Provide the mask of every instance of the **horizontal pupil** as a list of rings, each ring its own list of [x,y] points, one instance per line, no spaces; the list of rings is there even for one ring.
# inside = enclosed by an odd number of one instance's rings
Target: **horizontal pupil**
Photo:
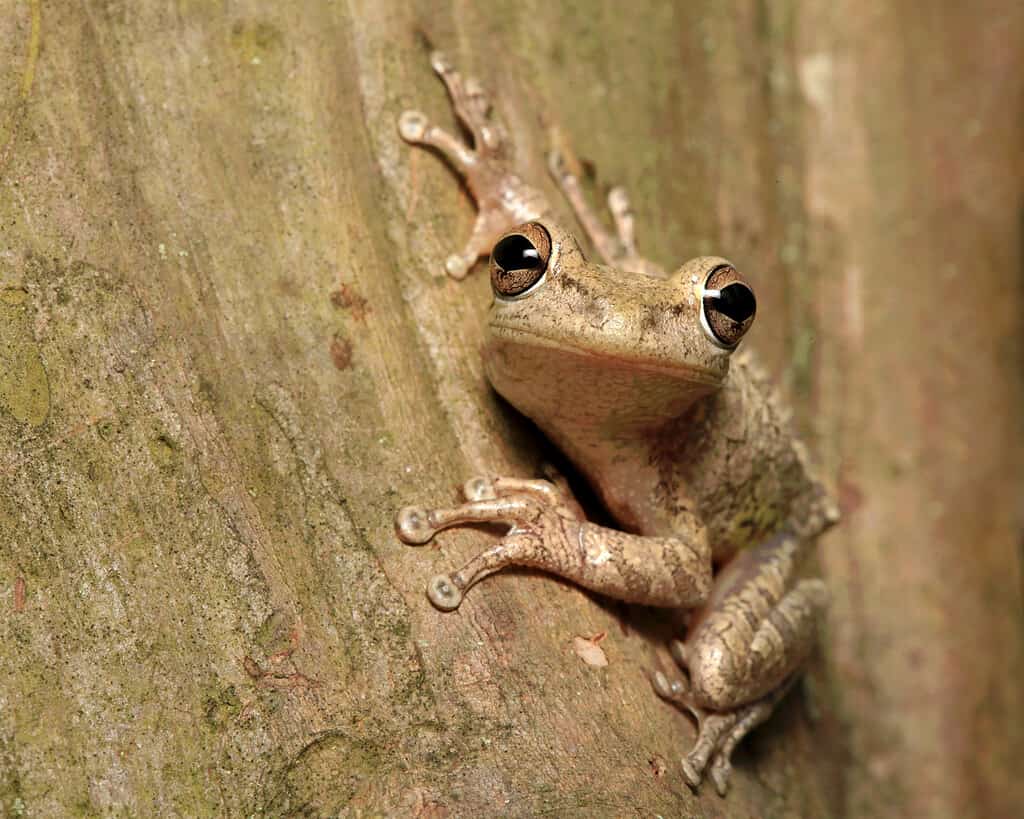
[[[714,301],[714,309],[735,321],[741,323],[745,321],[753,315],[756,308],[756,304],[753,292],[742,284],[734,283],[722,289],[719,298]]]
[[[512,270],[531,269],[540,267],[543,263],[539,252],[525,236],[515,234],[502,239],[495,247],[493,253],[494,260],[498,267],[504,270]]]

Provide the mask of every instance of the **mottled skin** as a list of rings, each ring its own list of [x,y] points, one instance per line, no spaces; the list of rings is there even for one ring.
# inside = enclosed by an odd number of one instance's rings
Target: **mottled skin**
[[[699,737],[682,764],[687,781],[696,788],[708,766],[719,793],[725,794],[733,748],[748,731],[768,717],[807,657],[828,597],[822,581],[794,577],[798,561],[813,539],[838,519],[833,502],[809,469],[805,452],[789,431],[788,419],[750,358],[713,336],[706,307],[715,270],[743,280],[724,259],[701,256],[670,274],[637,254],[628,199],[620,188],[608,196],[617,234],[610,235],[590,209],[563,158],[552,155],[549,168],[608,266],[587,262],[574,238],[550,219],[547,200],[509,170],[504,131],[490,121],[490,106],[476,82],[462,80],[441,55],[431,62],[449,90],[456,112],[473,137],[475,150],[433,125],[419,112],[404,112],[398,128],[408,142],[435,147],[465,178],[481,212],[466,249],[447,260],[448,273],[460,279],[478,258],[506,237],[545,237],[538,282],[509,298],[502,281],[522,282],[524,271],[504,271],[496,249],[490,268],[495,291],[484,352],[486,373],[497,391],[536,423],[586,476],[624,532],[588,523],[562,479],[474,478],[465,485],[466,504],[450,509],[404,508],[396,518],[396,531],[406,544],[426,543],[440,529],[471,522],[502,522],[510,527],[504,538],[453,574],[433,578],[427,596],[441,610],[456,609],[468,588],[483,577],[513,563],[540,568],[622,601],[694,609],[685,642],[673,640],[672,653],[689,679],[652,675],[656,693],[689,709],[699,721]]]

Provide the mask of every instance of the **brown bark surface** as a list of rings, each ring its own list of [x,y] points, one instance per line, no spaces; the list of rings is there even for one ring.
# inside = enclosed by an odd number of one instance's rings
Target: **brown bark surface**
[[[841,816],[1003,817],[1024,803],[1020,517],[1022,92],[1024,13],[1017,3],[769,3],[555,2],[61,2],[0,0],[0,815]],[[424,598],[425,581],[495,535],[486,529],[453,531],[417,551],[392,535],[393,511],[410,502],[444,502],[473,473],[536,474],[546,443],[488,390],[477,353],[490,286],[479,272],[462,285],[442,277],[443,259],[471,227],[473,206],[438,159],[399,142],[394,119],[412,105],[451,125],[443,90],[428,68],[428,39],[485,82],[518,140],[518,168],[557,201],[542,162],[551,139],[565,139],[598,169],[591,193],[621,182],[632,192],[643,251],[668,266],[702,252],[724,252],[750,273],[761,298],[752,338],[793,402],[801,430],[840,489],[846,519],[818,550],[835,601],[811,677],[739,751],[730,797],[686,789],[677,762],[695,735],[690,723],[652,695],[645,671],[663,662],[672,618],[615,605],[539,574],[506,572],[474,590],[457,614],[441,615]],[[574,650],[574,637],[600,635],[608,666],[589,666]]]

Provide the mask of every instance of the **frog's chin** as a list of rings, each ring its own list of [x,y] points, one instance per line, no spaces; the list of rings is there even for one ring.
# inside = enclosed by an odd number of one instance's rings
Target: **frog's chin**
[[[581,350],[536,334],[515,330],[507,333],[494,326],[484,350],[485,371],[494,388],[514,406],[543,427],[559,430],[559,438],[573,438],[573,429],[600,427],[613,437],[643,434],[686,412],[699,399],[713,392],[720,386],[726,372],[691,365],[633,355],[617,355],[608,351]]]
[[[712,389],[720,385],[728,373],[731,351],[708,343],[695,355],[690,351],[676,351],[666,344],[654,350],[648,350],[639,345],[607,344],[600,348],[594,348],[562,338],[553,338],[539,332],[497,322],[493,322],[489,325],[484,357],[500,354],[506,360],[506,365],[520,370],[527,379],[540,368],[557,367],[557,359],[563,358],[587,369],[606,370],[616,373],[647,373],[669,380],[703,385]]]

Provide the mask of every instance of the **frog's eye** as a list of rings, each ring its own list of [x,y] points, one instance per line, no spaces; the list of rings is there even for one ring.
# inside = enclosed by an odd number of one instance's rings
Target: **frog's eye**
[[[551,239],[546,229],[538,223],[532,222],[520,226],[500,239],[493,248],[490,261],[490,268],[492,288],[496,295],[508,299],[523,297],[542,280],[546,272],[551,250]]]
[[[731,265],[720,265],[711,272],[705,283],[701,308],[701,322],[705,329],[716,343],[726,348],[736,347],[753,322],[756,311],[756,298],[750,286]]]

